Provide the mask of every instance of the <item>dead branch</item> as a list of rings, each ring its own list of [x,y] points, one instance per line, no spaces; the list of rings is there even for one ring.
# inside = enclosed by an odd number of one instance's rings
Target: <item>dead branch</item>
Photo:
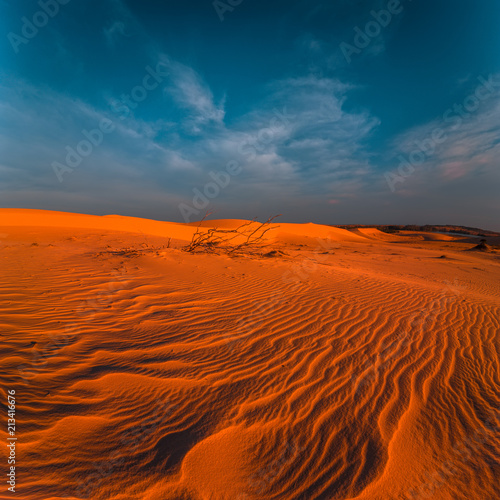
[[[263,242],[265,234],[272,229],[271,224],[273,220],[281,215],[277,215],[270,218],[266,221],[258,224],[256,228],[251,227],[257,220],[248,221],[234,229],[229,229],[209,228],[204,232],[199,231],[201,224],[210,213],[207,213],[204,218],[200,221],[189,245],[186,246],[182,249],[191,253],[198,251],[207,252],[212,252],[223,251],[229,254],[234,254],[243,251],[247,251]],[[245,237],[243,242],[236,244],[230,244],[234,239]]]

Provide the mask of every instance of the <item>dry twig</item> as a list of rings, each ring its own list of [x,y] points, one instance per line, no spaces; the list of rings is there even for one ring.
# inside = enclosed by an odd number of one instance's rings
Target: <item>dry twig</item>
[[[281,215],[273,216],[266,221],[258,224],[256,228],[250,227],[257,221],[254,219],[234,229],[230,229],[208,228],[206,232],[200,232],[200,227],[202,223],[208,216],[212,212],[208,212],[199,223],[190,243],[190,244],[183,248],[185,251],[193,253],[197,251],[208,252],[224,251],[229,254],[232,254],[251,249],[256,245],[262,243],[264,236],[269,230],[274,229],[271,225],[272,221]],[[235,239],[243,236],[245,239],[242,243],[234,244],[230,243]]]

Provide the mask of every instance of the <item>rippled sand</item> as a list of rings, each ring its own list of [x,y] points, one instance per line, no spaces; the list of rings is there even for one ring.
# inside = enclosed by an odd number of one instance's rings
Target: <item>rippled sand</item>
[[[497,500],[500,496],[500,375],[499,364],[500,254],[468,251],[475,243],[448,236],[430,242],[417,234],[387,235],[370,228],[350,231],[309,224],[278,224],[266,235],[269,246],[258,254],[241,256],[190,254],[181,250],[196,230],[195,226],[118,217],[97,217],[35,211],[0,210],[0,352],[2,363],[2,404],[8,389],[16,389],[18,474],[15,495],[2,488],[0,498],[34,499],[248,500],[259,499],[464,499]],[[204,226],[237,227],[240,221],[205,222]],[[0,432],[6,443],[6,422]]]

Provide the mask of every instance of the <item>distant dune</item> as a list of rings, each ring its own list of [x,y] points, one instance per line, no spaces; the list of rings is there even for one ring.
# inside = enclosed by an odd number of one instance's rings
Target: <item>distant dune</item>
[[[233,231],[249,223],[243,220],[216,220],[185,224],[116,216],[105,217],[32,210],[0,209],[1,308],[0,351],[2,362],[2,402],[8,389],[16,389],[17,417],[18,492],[4,497],[25,500],[210,500],[385,500],[390,499],[497,500],[500,492],[500,251],[467,251],[477,245],[458,237],[413,231],[389,234],[374,228],[280,223],[277,219],[253,245],[244,246],[247,236],[186,252],[193,235],[216,229]],[[2,441],[7,443],[6,424],[0,430]]]
[[[426,233],[432,232],[436,233],[450,233],[453,235],[466,235],[486,237],[500,237],[500,233],[488,230],[465,226],[449,225],[426,225],[422,226],[412,225],[404,225],[406,226],[398,225],[338,225],[340,226],[333,226],[348,229],[357,229],[361,228],[365,229],[372,228],[380,229],[382,231],[387,232],[416,231]]]
[[[386,233],[376,228],[357,228],[350,230],[353,232],[367,238],[372,239],[393,242],[402,241],[402,238],[398,235]]]

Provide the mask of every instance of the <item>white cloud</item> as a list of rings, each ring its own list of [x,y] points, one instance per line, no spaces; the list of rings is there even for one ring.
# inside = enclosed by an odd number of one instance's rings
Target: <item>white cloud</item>
[[[243,172],[220,197],[217,203],[222,204],[239,193],[238,202],[243,206],[251,206],[266,193],[276,193],[274,203],[291,204],[291,197],[315,195],[326,200],[334,193],[348,193],[362,188],[364,177],[371,168],[362,144],[379,122],[366,112],[350,113],[344,110],[345,99],[352,87],[334,79],[309,77],[281,80],[269,85],[266,99],[248,114],[241,116],[229,127],[224,123],[224,103],[217,103],[209,86],[195,70],[177,62],[163,58],[170,71],[166,90],[180,110],[180,120],[164,120],[161,109],[147,121],[130,115],[122,120],[107,109],[100,109],[79,99],[19,81],[9,87],[3,107],[10,127],[1,131],[0,140],[6,144],[4,165],[10,168],[8,185],[11,192],[24,192],[27,185],[52,194],[58,187],[64,200],[63,192],[72,191],[89,200],[106,195],[120,205],[126,203],[115,187],[120,184],[120,192],[125,192],[127,184],[132,192],[168,193],[172,200],[184,196],[189,201],[193,189],[210,180],[208,171],[223,170],[229,161],[237,161],[243,168]],[[94,128],[105,117],[113,119],[116,128],[60,186],[50,165],[54,161],[64,162],[66,145],[74,148],[83,137],[81,130]],[[351,175],[360,176],[359,182],[352,182]],[[26,142],[30,143],[29,152],[25,147]]]
[[[177,105],[182,109],[188,112],[185,122],[188,131],[197,134],[202,132],[204,126],[223,123],[225,114],[224,107],[224,98],[216,104],[212,92],[208,86],[194,69],[163,56],[159,60],[167,66],[170,72],[169,82],[165,88],[165,92],[172,96]]]
[[[415,159],[419,153],[414,153],[423,149],[429,151],[424,155],[419,155],[426,160],[421,165],[419,160],[414,164],[415,172],[405,179],[406,189],[410,186],[424,186],[430,183],[444,183],[457,179],[481,174],[494,169],[498,169],[498,161],[500,150],[500,92],[492,94],[479,105],[478,109],[467,114],[462,117],[458,112],[449,113],[421,126],[415,127],[396,137],[393,143],[393,157],[402,154],[407,160],[413,152]],[[442,130],[442,138],[439,143],[431,139],[437,130]]]

